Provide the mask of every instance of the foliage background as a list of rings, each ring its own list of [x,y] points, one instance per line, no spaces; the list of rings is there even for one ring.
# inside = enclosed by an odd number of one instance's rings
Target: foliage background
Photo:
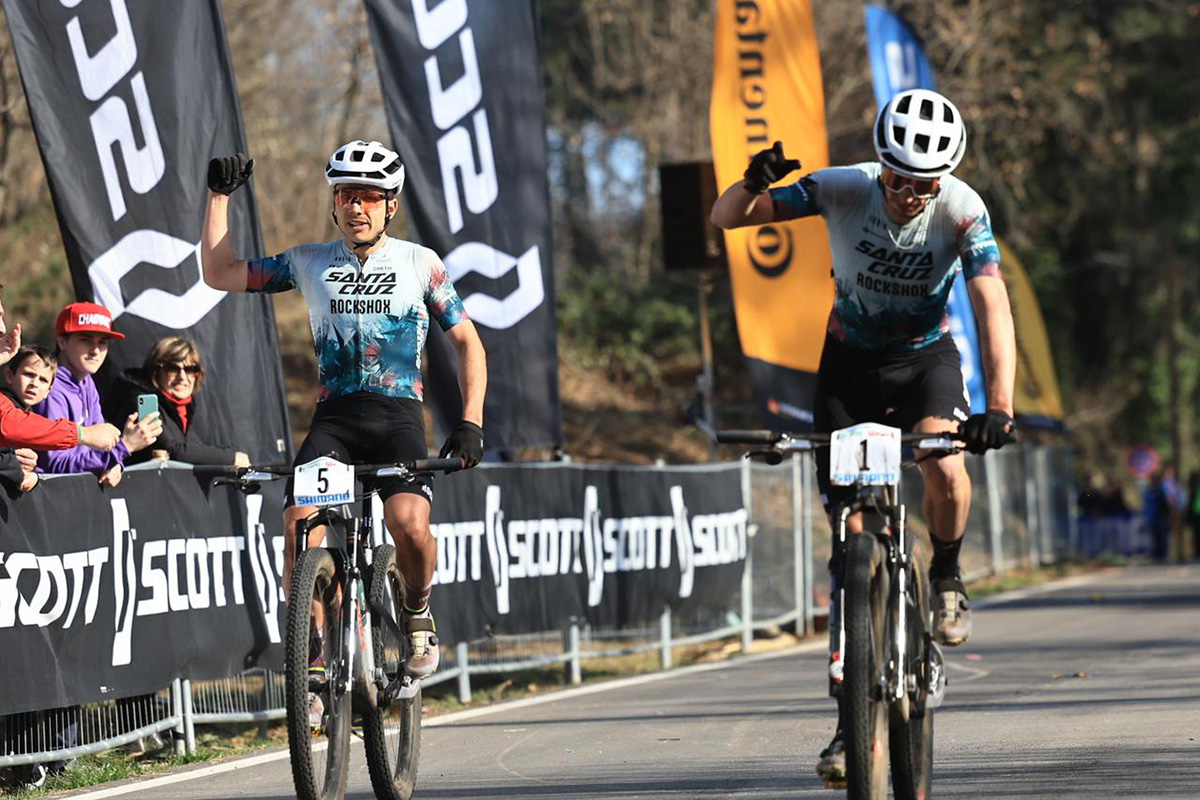
[[[1186,0],[1131,0],[1065,4],[1054,0],[1010,0],[1001,7],[983,0],[895,0],[885,3],[903,14],[923,38],[942,90],[954,99],[969,121],[969,149],[959,174],[984,194],[997,227],[1028,266],[1049,328],[1074,442],[1085,464],[1116,473],[1124,446],[1143,440],[1180,453],[1185,467],[1196,465],[1193,441],[1200,369],[1196,272],[1190,257],[1200,241],[1197,206],[1200,183],[1200,3]],[[686,426],[684,408],[693,401],[699,361],[695,279],[661,272],[657,172],[659,163],[709,159],[708,118],[714,0],[541,0],[542,21],[567,451],[579,457],[645,460],[662,454],[675,461],[706,457],[702,438]],[[266,248],[273,253],[292,243],[332,237],[320,167],[334,146],[353,137],[388,139],[363,7],[357,0],[223,0],[224,11],[260,196]],[[49,342],[55,311],[73,298],[54,217],[6,27],[0,33],[0,265],[9,315],[22,321],[32,339]],[[825,0],[813,3],[821,49],[832,161],[844,164],[872,157],[868,132],[874,112],[860,2]],[[727,281],[716,282],[713,317],[722,422],[750,421],[750,396],[737,344]],[[277,307],[296,434],[301,435],[311,409],[314,371],[306,317],[297,297],[283,296]],[[392,233],[407,234],[401,217]]]

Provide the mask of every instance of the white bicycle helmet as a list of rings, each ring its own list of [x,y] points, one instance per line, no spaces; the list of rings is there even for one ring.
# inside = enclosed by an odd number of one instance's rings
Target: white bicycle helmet
[[[960,162],[965,152],[966,133],[961,113],[948,99],[935,91],[915,89],[896,94],[878,113],[874,128],[874,145],[879,161],[897,174],[916,179],[940,178],[952,172]]]
[[[378,141],[354,140],[337,149],[330,158],[325,170],[326,179],[331,187],[341,184],[359,184],[372,186],[397,194],[402,190],[405,172],[399,155]]]

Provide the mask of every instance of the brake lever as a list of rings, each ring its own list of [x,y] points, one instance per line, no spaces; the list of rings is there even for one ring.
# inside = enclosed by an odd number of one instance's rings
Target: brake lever
[[[750,459],[760,459],[765,463],[772,466],[782,463],[784,457],[782,452],[774,448],[759,448],[746,451],[745,458]]]

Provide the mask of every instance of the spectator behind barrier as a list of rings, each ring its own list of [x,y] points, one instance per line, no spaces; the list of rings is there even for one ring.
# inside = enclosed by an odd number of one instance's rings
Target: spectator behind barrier
[[[57,362],[55,355],[47,348],[37,345],[27,345],[20,348],[6,367],[6,384],[0,390],[18,408],[25,410],[45,399],[54,381]],[[11,496],[30,491],[37,485],[38,479],[36,471],[37,453],[29,448],[2,448],[0,452],[0,478]]]
[[[107,423],[87,426],[77,424],[67,419],[50,420],[13,403],[8,397],[0,394],[0,447],[25,448],[37,450],[60,450],[82,445],[98,450],[109,451],[116,445],[120,436],[120,431]],[[6,365],[21,349],[20,324],[14,324],[11,330],[5,329],[3,304],[0,302],[0,365]],[[3,284],[0,282],[0,301],[3,295]]]
[[[124,339],[124,334],[112,330],[110,311],[98,304],[81,302],[68,305],[60,312],[56,324],[59,363],[54,384],[47,398],[35,407],[35,412],[54,419],[68,419],[80,425],[104,422],[99,395],[92,377],[106,360],[110,339]],[[162,429],[158,415],[154,414],[139,422],[136,413],[127,417],[119,443],[109,452],[103,454],[79,446],[59,452],[39,453],[38,468],[45,472],[58,474],[91,472],[98,475],[101,486],[116,486],[121,480],[123,463],[129,454],[146,448],[156,440]]]
[[[137,410],[137,395],[142,394],[156,394],[162,423],[162,431],[155,445],[155,451],[164,450],[170,459],[193,464],[249,466],[249,459],[246,454],[224,445],[214,443],[209,431],[199,422],[198,395],[206,376],[200,352],[194,343],[184,337],[170,336],[158,341],[148,353],[142,367],[126,370],[113,390],[114,403],[108,406],[118,417]],[[152,451],[145,450],[130,457],[126,463],[138,463],[152,458]]]

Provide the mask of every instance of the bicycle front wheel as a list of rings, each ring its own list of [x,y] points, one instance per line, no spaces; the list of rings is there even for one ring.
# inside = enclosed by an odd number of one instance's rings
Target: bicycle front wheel
[[[848,537],[846,545],[843,613],[846,631],[843,692],[843,718],[847,763],[847,787],[849,800],[886,800],[888,777],[888,704],[882,693],[882,679],[887,651],[886,626],[889,578],[883,563],[883,551],[873,534],[864,533]]]
[[[917,693],[910,693],[909,714],[906,720],[895,705],[891,712],[890,740],[893,787],[896,800],[926,800],[930,797],[933,755],[933,732],[934,710],[927,698],[932,678],[929,673],[932,621],[929,583],[924,559],[914,552],[908,601],[907,625],[909,662],[908,672],[918,677]]]
[[[298,800],[335,800],[343,796],[347,781],[351,719],[350,693],[339,690],[340,613],[335,565],[331,554],[323,548],[310,548],[302,554],[294,571],[289,601],[285,650],[286,705],[292,773]]]
[[[375,795],[380,800],[409,800],[415,788],[420,751],[421,731],[421,695],[419,687],[414,697],[387,701],[385,691],[378,692],[378,703],[376,709],[368,709],[363,716],[363,733],[369,772]],[[375,547],[371,569],[370,596],[372,635],[376,667],[383,670],[388,685],[404,679],[404,642],[397,634],[397,629],[379,617],[376,609],[384,609],[395,623],[400,623],[404,586],[400,571],[395,562],[395,548],[389,544]]]

